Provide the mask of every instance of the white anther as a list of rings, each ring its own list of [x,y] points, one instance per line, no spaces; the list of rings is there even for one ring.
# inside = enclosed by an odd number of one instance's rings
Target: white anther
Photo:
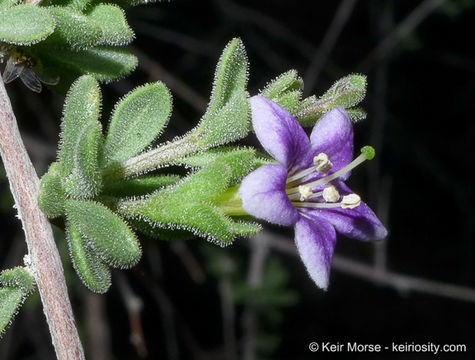
[[[322,194],[325,201],[328,202],[336,202],[340,199],[340,195],[338,191],[334,185],[328,184],[324,189]]]
[[[329,159],[327,154],[323,153],[319,153],[318,155],[314,157],[313,161],[316,168],[317,172],[325,174],[329,172],[333,166],[332,162]]]
[[[304,201],[310,197],[313,193],[311,187],[310,187],[304,185],[300,185],[298,188],[298,189],[300,196],[300,201]]]
[[[361,198],[357,194],[353,193],[342,197],[341,208],[346,209],[352,209],[358,207],[361,203]]]

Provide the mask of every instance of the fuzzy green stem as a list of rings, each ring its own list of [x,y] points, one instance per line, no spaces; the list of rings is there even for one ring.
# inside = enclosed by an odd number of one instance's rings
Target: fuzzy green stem
[[[194,134],[190,134],[175,141],[165,144],[154,149],[138,155],[127,160],[119,164],[114,164],[104,169],[103,174],[103,180],[105,183],[119,180],[146,173],[165,165],[171,164],[175,161],[198,151],[201,147],[199,143],[199,138]]]

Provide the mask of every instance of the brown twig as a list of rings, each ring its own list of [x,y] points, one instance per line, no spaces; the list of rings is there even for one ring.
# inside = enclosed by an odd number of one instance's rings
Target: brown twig
[[[63,360],[84,359],[84,353],[77,331],[68,294],[61,260],[54,239],[51,227],[47,219],[38,207],[37,199],[39,186],[39,180],[22,141],[13,111],[3,82],[0,78],[0,146],[1,154],[16,206],[22,223],[31,263],[31,267],[37,284],[43,305],[43,309],[48,323],[57,358]]]
[[[139,357],[144,358],[148,356],[148,352],[144,338],[142,323],[140,314],[143,307],[143,301],[134,293],[127,280],[124,274],[120,272],[116,272],[117,286],[122,297],[129,316],[129,321],[131,329],[131,334],[130,339],[136,350]]]
[[[393,31],[386,36],[368,55],[360,64],[358,67],[362,72],[367,72],[370,67],[375,63],[379,61],[390,53],[393,48],[406,36],[412,32],[416,28],[435,10],[447,0],[424,0],[410,13],[408,14],[406,18],[395,27]]]
[[[304,81],[305,79],[305,90],[307,94],[311,94],[318,81],[319,76],[322,69],[336,43],[336,42],[347,22],[351,14],[356,3],[356,0],[342,0],[328,29],[320,45],[314,54],[305,74]]]
[[[87,331],[88,357],[92,359],[102,359],[106,360],[111,358],[110,333],[106,317],[106,297],[103,295],[94,293],[83,287],[80,290],[85,306],[85,320]]]
[[[383,272],[375,270],[374,266],[344,257],[335,255],[333,259],[332,268],[358,278],[394,288],[399,291],[406,293],[413,291],[460,301],[475,302],[475,289],[421,278],[388,271]],[[261,233],[266,236],[272,248],[284,253],[294,256],[298,256],[297,250],[293,242],[283,236],[275,234],[267,234]]]
[[[261,285],[265,266],[269,250],[269,237],[264,232],[249,238],[251,249],[249,268],[248,277],[247,281],[250,288],[257,288]],[[258,315],[255,309],[249,306],[247,306],[243,314],[243,329],[244,333],[243,346],[243,360],[252,360],[256,359],[256,349],[259,323],[258,322]]]

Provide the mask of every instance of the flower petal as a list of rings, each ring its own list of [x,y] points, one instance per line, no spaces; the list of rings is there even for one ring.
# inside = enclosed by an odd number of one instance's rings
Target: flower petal
[[[336,107],[322,117],[315,125],[310,136],[311,146],[311,152],[312,158],[320,153],[326,153],[333,164],[330,174],[341,169],[352,161],[353,153],[353,128],[350,117],[342,107]],[[349,172],[340,178],[346,180],[349,176]]]
[[[308,215],[315,219],[321,219],[330,222],[335,228],[337,232],[351,238],[366,241],[371,241],[380,240],[386,237],[388,232],[384,226],[367,204],[362,201],[359,206],[353,209],[343,209],[339,208],[335,209],[325,209],[314,211]],[[340,182],[335,184],[342,196],[353,192],[342,182]]]
[[[261,144],[269,154],[287,168],[291,168],[295,161],[300,159],[308,152],[310,144],[308,137],[298,122],[292,116],[289,112],[279,105],[261,96],[255,96],[250,99],[252,114],[252,121],[254,130]]]
[[[242,200],[244,210],[251,215],[268,221],[272,223],[288,226],[294,224],[298,218],[298,212],[291,203],[285,191],[287,175],[287,171],[283,166],[277,165],[264,165],[259,168],[244,178],[239,189],[239,195]]]
[[[312,280],[321,288],[326,290],[328,286],[330,269],[336,240],[336,234],[332,225],[325,221],[321,221],[315,222],[301,215],[295,226],[295,241],[300,256]]]

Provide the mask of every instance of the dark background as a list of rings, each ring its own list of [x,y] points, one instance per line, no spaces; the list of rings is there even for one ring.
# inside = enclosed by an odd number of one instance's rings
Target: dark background
[[[63,235],[57,223],[58,246],[62,249],[73,304],[83,342],[90,359],[310,359],[321,358],[382,359],[475,359],[475,291],[474,150],[475,64],[473,38],[474,0],[444,1],[285,1],[281,0],[241,1],[220,0],[210,1],[177,0],[128,9],[127,16],[137,38],[131,49],[139,56],[139,68],[125,80],[104,86],[104,122],[116,100],[142,82],[162,80],[170,87],[174,97],[174,114],[164,138],[186,133],[199,119],[208,98],[215,66],[223,47],[232,37],[240,36],[246,46],[250,63],[249,91],[253,95],[275,76],[294,67],[305,80],[305,93],[321,95],[336,79],[354,72],[368,75],[368,94],[363,104],[369,118],[355,125],[355,147],[370,144],[377,150],[376,159],[353,172],[348,184],[374,209],[389,229],[389,238],[377,245],[339,238],[328,292],[320,291],[308,277],[292,246],[292,229],[270,227],[254,240],[240,240],[224,251],[199,239],[174,244],[144,239],[145,256],[136,269],[113,273],[113,286],[106,296],[91,295],[79,282],[69,262]],[[7,86],[25,142],[40,176],[55,156],[63,98],[47,90],[37,96],[17,82]],[[0,359],[54,359],[38,297],[30,298],[0,343]],[[434,356],[429,353],[310,353],[309,342],[355,342],[390,346],[392,342],[406,343],[466,344],[467,352]],[[5,177],[1,177],[1,218],[0,268],[19,266],[26,251],[19,222],[16,218]],[[251,136],[245,142],[259,146]]]

